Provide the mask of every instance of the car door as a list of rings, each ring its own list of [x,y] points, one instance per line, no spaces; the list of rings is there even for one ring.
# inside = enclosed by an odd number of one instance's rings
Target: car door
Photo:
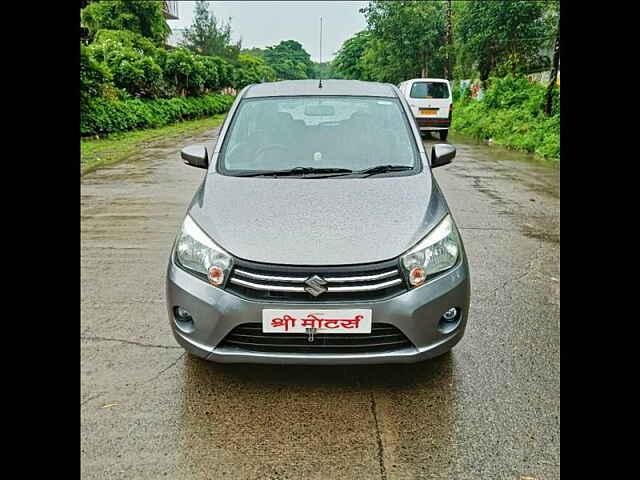
[[[408,90],[407,99],[414,115],[417,118],[432,118],[445,119],[449,117],[451,101],[451,95],[449,86],[447,81],[442,80],[415,80],[412,84],[407,86]]]

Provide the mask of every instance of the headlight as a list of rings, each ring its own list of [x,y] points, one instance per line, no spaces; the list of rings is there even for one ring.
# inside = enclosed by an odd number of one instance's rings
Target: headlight
[[[223,284],[228,273],[232,263],[232,256],[212,241],[192,219],[189,215],[186,215],[176,246],[176,257],[179,263],[185,268],[206,276],[211,284],[215,286],[219,286]]]
[[[460,250],[460,239],[456,228],[450,215],[447,215],[432,231],[411,250],[406,254],[401,257],[402,264],[409,274],[409,278],[411,285],[418,286],[424,283],[426,279],[434,274],[448,269],[454,266],[458,259]]]

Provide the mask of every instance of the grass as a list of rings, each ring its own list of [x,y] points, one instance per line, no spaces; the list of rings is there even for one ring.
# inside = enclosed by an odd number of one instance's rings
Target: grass
[[[186,136],[195,136],[221,125],[226,114],[219,114],[211,117],[181,122],[167,126],[154,129],[139,130],[109,135],[99,139],[91,138],[81,138],[81,176],[105,166],[125,160],[141,149],[148,147],[157,142],[182,138]]]

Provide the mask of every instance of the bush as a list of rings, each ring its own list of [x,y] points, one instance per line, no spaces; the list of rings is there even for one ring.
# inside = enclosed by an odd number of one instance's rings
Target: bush
[[[197,94],[201,93],[205,85],[205,66],[200,58],[185,48],[178,48],[168,52],[164,66],[165,79],[174,85],[177,89],[185,91],[188,94]]]
[[[109,52],[106,57],[106,63],[113,74],[113,82],[116,87],[124,89],[133,95],[139,95],[145,97],[156,98],[158,95],[155,87],[163,80],[163,72],[159,65],[154,61],[152,57],[147,56],[133,48],[129,47],[123,47]]]
[[[211,65],[214,65],[216,69],[218,79],[217,80],[217,84],[214,88],[214,90],[219,90],[225,88],[231,87],[233,84],[234,66],[222,58],[215,56],[210,57],[205,57],[211,59]]]
[[[141,128],[153,128],[163,126],[177,121],[197,118],[226,112],[233,102],[234,97],[227,95],[216,95],[198,97],[176,98],[152,100],[135,99],[123,100],[109,100],[102,98],[92,98],[81,111],[80,136],[101,135]]]
[[[124,30],[109,30],[103,29],[98,31],[92,44],[93,45],[100,45],[105,43],[118,44],[124,47],[134,48],[142,53],[149,56],[153,56],[157,50],[164,50],[161,48],[156,47],[152,41],[135,32]]]
[[[551,118],[544,116],[544,107],[546,100],[546,86],[530,82],[527,78],[508,75],[503,78],[492,78],[480,102],[466,97],[466,90],[461,96],[454,111],[452,122],[452,129],[460,131],[481,140],[491,139],[495,143],[519,150],[537,154],[549,159],[560,160],[560,119],[559,92],[557,88],[553,91],[553,105]]]
[[[450,82],[451,91],[452,97],[452,101],[457,103],[460,99],[460,82],[456,80]]]
[[[97,34],[94,42],[87,47],[84,53],[109,70],[116,88],[126,90],[130,95],[147,98],[169,98],[181,95],[198,96],[234,85],[236,67],[218,57],[196,55],[183,47],[168,51],[162,48],[156,48],[152,42],[138,34],[126,31],[100,30]]]
[[[211,91],[218,90],[219,80],[219,76],[218,71],[217,64],[213,57],[207,56],[202,56],[201,61],[203,65],[203,70],[204,90]]]
[[[546,98],[546,88],[537,82],[533,82],[522,76],[507,75],[506,77],[500,78],[492,78],[488,87],[484,93],[483,102],[487,108],[503,109],[517,107],[522,107],[534,115],[543,112],[544,105]]]
[[[111,79],[111,74],[107,67],[94,59],[90,54],[87,46],[81,45],[80,66],[80,83],[81,105],[86,103],[90,98],[102,96],[104,87]]]
[[[175,90],[168,87],[164,81],[162,68],[158,61],[163,61],[163,55],[164,49],[155,47],[151,41],[134,32],[113,30],[100,30],[97,34],[94,42],[87,47],[88,54],[95,60],[103,64],[110,71],[114,86],[119,89],[123,89],[133,96],[139,96],[149,98],[169,97],[175,94]]]
[[[260,82],[264,79],[269,81],[274,79],[273,70],[261,60],[248,56],[243,56],[236,66],[221,58],[213,56],[197,55],[185,48],[168,50],[156,47],[150,40],[136,33],[123,30],[109,30],[103,29],[98,31],[93,42],[88,46],[83,48],[83,61],[87,64],[92,60],[92,68],[101,70],[119,91],[125,91],[132,96],[147,98],[169,98],[177,96],[199,96],[237,85]],[[98,96],[96,89],[90,89],[82,93],[86,98]]]

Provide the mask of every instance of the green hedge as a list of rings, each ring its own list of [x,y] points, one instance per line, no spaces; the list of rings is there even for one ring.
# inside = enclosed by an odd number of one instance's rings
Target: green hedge
[[[173,123],[182,120],[192,119],[226,112],[234,101],[234,97],[230,95],[213,94],[200,97],[179,97],[168,99],[145,100],[141,99],[119,100],[109,100],[101,98],[90,99],[81,111],[80,136],[102,135],[134,129],[155,128]]]
[[[509,76],[502,78],[491,79],[490,84],[480,101],[470,99],[468,95],[461,95],[455,105],[452,118],[452,129],[472,136],[481,140],[491,139],[493,143],[503,145],[509,148],[534,153],[546,158],[560,161],[560,112],[559,91],[557,86],[554,90],[553,107],[553,116],[544,117],[543,111],[545,100],[546,88],[542,85],[530,82],[524,77]]]
[[[249,84],[275,80],[275,73],[262,59],[246,55],[240,55],[232,62],[216,56],[199,55],[183,47],[168,50],[155,47],[152,42],[138,34],[129,31],[99,30],[93,42],[87,46],[81,44],[81,54],[85,71],[98,78],[102,78],[102,82],[139,98],[170,98],[178,96],[200,96],[219,91],[225,88],[232,87],[239,90]],[[101,96],[98,90],[85,95],[94,97]]]
[[[103,95],[104,85],[111,81],[111,73],[107,67],[97,61],[89,55],[87,46],[81,45],[80,56],[80,100],[81,106],[91,98],[97,97]]]

